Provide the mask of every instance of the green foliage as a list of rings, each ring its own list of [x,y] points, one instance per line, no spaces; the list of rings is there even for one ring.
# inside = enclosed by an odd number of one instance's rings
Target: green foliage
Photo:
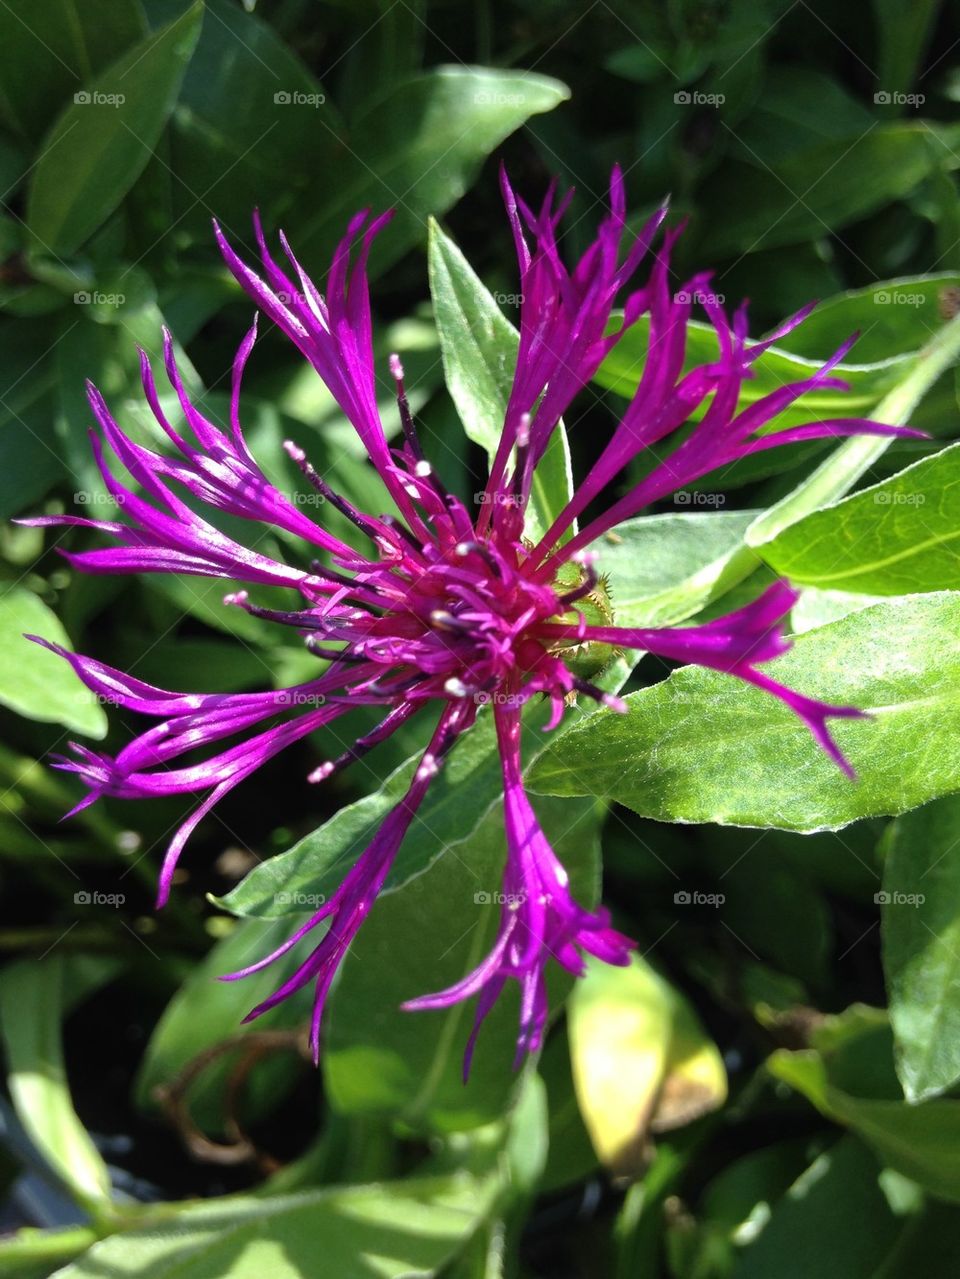
[[[591,10],[562,1],[342,0],[10,0],[0,5],[0,455],[0,885],[0,1028],[6,1084],[0,1112],[1,1279],[434,1276],[438,1279],[800,1279],[948,1279],[960,1231],[960,604],[958,484],[960,29],[949,5],[623,0]],[[373,723],[366,707],[292,751],[197,828],[167,910],[151,912],[156,865],[184,806],[104,800],[60,826],[81,787],[49,768],[72,734],[118,751],[137,726],[89,694],[62,661],[22,637],[35,633],[173,689],[239,691],[281,686],[317,671],[298,639],[224,604],[221,581],[83,577],[55,552],[94,545],[95,534],[14,526],[11,516],[67,511],[109,521],[118,515],[90,458],[85,378],[100,386],[122,425],[165,448],[142,404],[138,345],[156,359],[168,324],[187,383],[213,420],[228,419],[230,360],[252,312],[212,247],[211,216],[248,252],[255,205],[274,244],[279,228],[317,279],[358,207],[397,210],[371,256],[379,407],[391,435],[400,429],[386,357],[399,352],[414,413],[435,467],[474,511],[501,426],[520,338],[515,251],[495,182],[501,157],[523,198],[538,201],[549,173],[576,186],[561,249],[569,259],[589,244],[614,160],[624,167],[633,229],[672,191],[672,221],[690,220],[674,252],[675,287],[708,266],[729,310],[748,296],[754,336],[818,295],[817,311],[757,359],[740,407],[812,372],[858,330],[836,373],[847,382],[790,407],[776,426],[851,414],[919,427],[926,439],[816,442],[756,455],[620,526],[595,548],[617,624],[654,627],[706,621],[748,603],[779,573],[800,586],[792,650],[770,673],[804,693],[862,707],[872,718],[835,724],[858,780],[843,778],[785,707],[723,674],[618,658],[597,679],[626,696],[627,716],[581,701],[547,734],[548,704],[525,710],[524,761],[534,803],[584,905],[603,901],[640,952],[624,970],[592,962],[579,986],[552,965],[550,1031],[539,1057],[513,1070],[518,994],[510,990],[483,1024],[467,1084],[461,1062],[475,1007],[404,1013],[404,1000],[457,982],[486,954],[497,927],[504,850],[500,767],[488,709],[434,782],[331,993],[318,1072],[303,1059],[310,987],[254,1024],[241,1019],[306,959],[308,943],[242,982],[216,980],[273,949],[334,890],[406,787],[431,724],[421,715],[341,777],[312,788],[304,776]],[[270,478],[345,540],[356,530],[309,492],[281,446],[294,438],[334,486],[366,510],[385,510],[384,493],[330,395],[266,325],[244,382],[244,431]],[[538,467],[527,535],[538,538],[562,506],[641,381],[651,334],[642,317],[608,355]],[[717,359],[717,336],[702,318],[691,325],[684,367]],[[300,564],[303,548],[276,530],[257,545]],[[650,464],[642,457],[611,486],[616,496]],[[257,602],[286,608],[286,595],[264,589]]]

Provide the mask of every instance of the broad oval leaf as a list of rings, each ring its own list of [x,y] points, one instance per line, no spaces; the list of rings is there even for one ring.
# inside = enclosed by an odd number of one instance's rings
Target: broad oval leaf
[[[628,695],[628,715],[598,715],[568,730],[532,767],[530,787],[546,794],[595,794],[624,804],[642,815],[663,821],[706,822],[807,831],[837,829],[864,816],[895,815],[960,787],[960,593],[944,592],[875,605],[797,638],[791,651],[767,668],[778,680],[808,695],[869,711],[870,719],[832,722],[838,742],[859,773],[852,783],[816,746],[803,724],[775,699],[726,675],[694,667],[683,668],[655,686]]]
[[[350,216],[360,207],[396,207],[397,213],[388,233],[381,237],[370,258],[374,271],[380,271],[425,237],[427,216],[443,214],[469,187],[483,159],[531,116],[551,110],[570,95],[567,87],[555,79],[531,73],[462,66],[440,66],[395,84],[369,99],[338,150],[337,179],[332,190],[328,172],[322,172],[300,202],[310,212],[304,221],[291,217],[291,237],[304,261],[313,253],[327,261]]]
[[[573,1076],[582,1115],[599,1159],[619,1175],[637,1174],[644,1165],[649,1132],[671,1130],[723,1104],[727,1094],[726,1072],[719,1052],[703,1030],[692,1008],[673,986],[638,955],[628,967],[612,967],[588,957],[586,975],[575,985],[568,1016]]]
[[[642,516],[621,523],[591,548],[597,553],[596,571],[607,578],[615,624],[625,626],[665,626],[694,614],[751,574],[759,562],[755,552],[744,546],[743,536],[755,517],[756,511],[717,512],[710,514],[671,514]]]
[[[107,732],[107,718],[95,695],[84,686],[68,664],[55,654],[27,641],[25,635],[34,634],[68,648],[70,641],[56,615],[31,591],[24,587],[12,586],[0,593],[0,703],[33,720],[58,723],[85,735],[101,739]]]
[[[960,530],[955,503],[960,485],[960,445],[953,445],[885,480],[789,526],[760,548],[764,559],[783,576],[822,588],[886,595],[960,588]]]
[[[233,1197],[185,1206],[152,1225],[128,1230],[98,1243],[74,1263],[56,1272],[58,1279],[99,1279],[108,1274],[115,1279],[192,1279],[216,1275],[231,1279],[298,1279],[318,1273],[318,1257],[322,1272],[342,1279],[430,1279],[454,1256],[488,1211],[494,1185],[463,1176],[449,1176],[308,1192],[274,1197]]]

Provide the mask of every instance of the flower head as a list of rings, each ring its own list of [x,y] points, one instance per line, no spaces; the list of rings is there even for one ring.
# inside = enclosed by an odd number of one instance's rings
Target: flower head
[[[499,934],[489,956],[456,986],[412,1001],[407,1008],[431,1009],[477,997],[465,1069],[481,1022],[510,979],[522,988],[518,1054],[539,1046],[548,1013],[544,974],[549,959],[579,975],[585,951],[617,965],[628,963],[631,941],[611,927],[607,914],[578,905],[524,789],[520,733],[522,706],[532,698],[550,698],[554,728],[577,693],[620,712],[625,704],[590,681],[596,654],[634,648],[726,672],[782,698],[842,768],[850,770],[827,730],[827,719],[861,713],[801,696],[760,669],[788,648],[782,624],[797,594],[781,581],[744,608],[707,624],[655,629],[619,627],[592,566],[590,546],[598,537],[651,503],[742,456],[792,441],[860,433],[895,434],[897,429],[866,420],[832,419],[777,430],[770,423],[807,391],[844,385],[832,374],[849,343],[815,373],[738,409],[741,389],[761,351],[802,321],[804,310],[762,342],[748,342],[745,308],[728,317],[700,274],[674,294],[669,283],[669,253],[678,231],[667,231],[646,284],[625,296],[622,320],[611,326],[612,307],[651,250],[666,210],[661,208],[636,237],[628,237],[622,176],[614,169],[608,212],[594,241],[571,271],[559,255],[558,228],[565,205],[551,188],[538,212],[515,196],[504,174],[503,189],[519,260],[522,298],[519,355],[501,437],[477,513],[448,490],[418,441],[398,357],[389,360],[404,434],[398,448],[389,444],[378,410],[366,262],[372,242],[389,218],[357,214],[334,255],[322,294],[281,236],[286,265],[272,257],[257,219],[260,268],[251,268],[214,227],[226,263],[259,308],[304,353],[358,434],[395,510],[391,515],[361,512],[332,490],[297,444],[285,446],[309,483],[366,537],[370,549],[363,555],[319,525],[266,478],[245,442],[240,415],[241,380],[257,334],[253,325],[234,361],[229,430],[216,426],[190,401],[167,333],[164,366],[191,434],[181,433],[165,417],[147,355],[142,356],[143,392],[171,447],[162,453],[135,442],[117,425],[97,388],[89,387],[95,457],[125,520],[110,522],[67,516],[32,521],[90,526],[111,535],[113,546],[66,554],[78,568],[95,573],[186,572],[229,582],[225,602],[297,632],[326,665],[318,677],[285,690],[227,695],[166,692],[89,658],[57,649],[91,689],[156,722],[114,756],[80,746],[58,766],[79,774],[89,789],[79,808],[104,795],[132,798],[183,793],[203,797],[169,843],[159,882],[162,905],[184,844],[202,817],[269,758],[363,702],[382,707],[381,722],[336,759],[319,763],[307,780],[320,783],[384,740],[427,703],[435,709],[436,726],[406,792],[331,898],[279,949],[233,978],[261,969],[311,935],[319,937],[294,975],[249,1015],[253,1018],[308,983],[314,983],[313,1045],[317,1053],[325,998],[343,955],[375,901],[420,804],[447,754],[480,713],[493,714],[502,764],[507,851]],[[524,532],[534,473],[564,413],[629,325],[649,315],[649,351],[638,390],[569,503],[536,544]],[[286,531],[316,558],[303,567],[273,559],[220,530],[204,507]],[[672,439],[699,409],[699,419],[644,478],[578,528],[577,519],[598,506],[635,456]],[[686,338],[693,297],[701,297],[719,344],[715,362],[684,371]],[[254,602],[261,585],[288,587],[296,596],[285,611]],[[118,462],[139,491],[113,474]]]

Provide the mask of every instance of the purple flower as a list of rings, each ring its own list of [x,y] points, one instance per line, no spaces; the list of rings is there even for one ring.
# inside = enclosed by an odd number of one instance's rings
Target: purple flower
[[[365,556],[320,527],[265,477],[247,447],[240,422],[240,382],[257,333],[251,327],[234,361],[229,432],[214,425],[190,402],[166,334],[165,367],[191,434],[181,434],[164,416],[148,357],[142,356],[143,393],[172,448],[165,454],[138,444],[120,429],[96,388],[89,386],[95,456],[123,522],[54,516],[29,522],[82,525],[110,534],[113,546],[66,554],[73,565],[93,573],[173,572],[223,579],[231,584],[226,602],[298,632],[326,666],[319,677],[281,691],[230,695],[166,693],[87,657],[58,650],[91,689],[156,722],[114,757],[76,744],[59,766],[79,774],[89,789],[79,809],[102,795],[133,798],[184,793],[203,797],[167,848],[160,879],[159,903],[166,901],[179,855],[195,826],[227,793],[278,752],[362,702],[381,705],[384,718],[339,758],[319,764],[307,780],[320,782],[387,738],[427,702],[435,708],[436,726],[407,791],[333,895],[280,949],[232,978],[264,968],[326,923],[326,928],[294,975],[249,1015],[254,1018],[309,982],[315,986],[312,1044],[318,1054],[322,1006],[340,961],[375,900],[433,778],[457,740],[491,701],[502,765],[507,856],[498,939],[486,959],[456,986],[412,1001],[407,1008],[434,1009],[476,996],[476,1019],[464,1059],[467,1070],[479,1026],[509,979],[522,987],[518,1053],[538,1048],[547,1017],[544,969],[551,958],[574,975],[582,973],[584,952],[625,965],[633,942],[612,928],[606,911],[589,912],[576,902],[524,789],[520,745],[521,705],[543,694],[552,701],[552,728],[578,692],[620,712],[625,705],[586,679],[579,659],[588,645],[639,649],[726,672],[778,696],[807,724],[819,744],[849,773],[825,722],[861,712],[816,701],[786,688],[760,669],[787,649],[782,623],[797,594],[781,581],[745,608],[708,624],[659,629],[619,628],[604,605],[588,548],[600,535],[657,500],[744,455],[792,441],[865,433],[905,433],[868,420],[839,419],[769,430],[777,415],[808,391],[845,385],[832,374],[849,343],[811,377],[775,390],[738,412],[741,388],[759,354],[803,320],[809,307],[762,342],[748,343],[745,308],[728,317],[699,274],[675,294],[669,284],[669,253],[678,231],[667,232],[646,284],[625,296],[623,320],[611,330],[611,309],[653,244],[666,210],[661,209],[635,238],[627,236],[623,181],[613,170],[609,210],[594,241],[571,271],[560,258],[554,188],[536,213],[502,183],[520,265],[522,302],[518,362],[498,449],[476,518],[444,485],[419,445],[397,356],[390,359],[404,434],[399,448],[389,444],[378,412],[366,262],[372,242],[389,218],[357,214],[334,255],[322,295],[280,236],[288,264],[275,262],[255,221],[262,264],[255,273],[215,228],[226,263],[259,308],[306,356],[353,425],[399,514],[364,514],[331,490],[296,444],[285,447],[311,485],[370,540]],[[639,388],[568,505],[535,546],[523,536],[534,471],[563,415],[625,330],[643,314],[650,316],[649,351]],[[198,505],[285,530],[321,559],[299,568],[250,549],[214,526]],[[634,457],[672,438],[700,407],[705,410],[661,463],[577,530],[576,520],[610,491]],[[715,362],[683,372],[686,338],[693,297],[701,298],[719,345]],[[292,588],[298,597],[287,612],[260,607],[247,593],[263,584]],[[113,474],[118,462],[140,491]]]

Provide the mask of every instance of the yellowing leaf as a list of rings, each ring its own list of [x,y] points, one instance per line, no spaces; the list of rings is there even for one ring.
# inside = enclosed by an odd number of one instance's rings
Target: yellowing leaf
[[[721,1105],[727,1096],[726,1074],[718,1049],[705,1034],[694,1012],[680,994],[638,955],[628,967],[616,968],[591,960],[569,1003],[569,1030],[574,1082],[583,1119],[600,1160],[620,1175],[635,1175],[643,1164],[648,1133],[676,1128]]]

